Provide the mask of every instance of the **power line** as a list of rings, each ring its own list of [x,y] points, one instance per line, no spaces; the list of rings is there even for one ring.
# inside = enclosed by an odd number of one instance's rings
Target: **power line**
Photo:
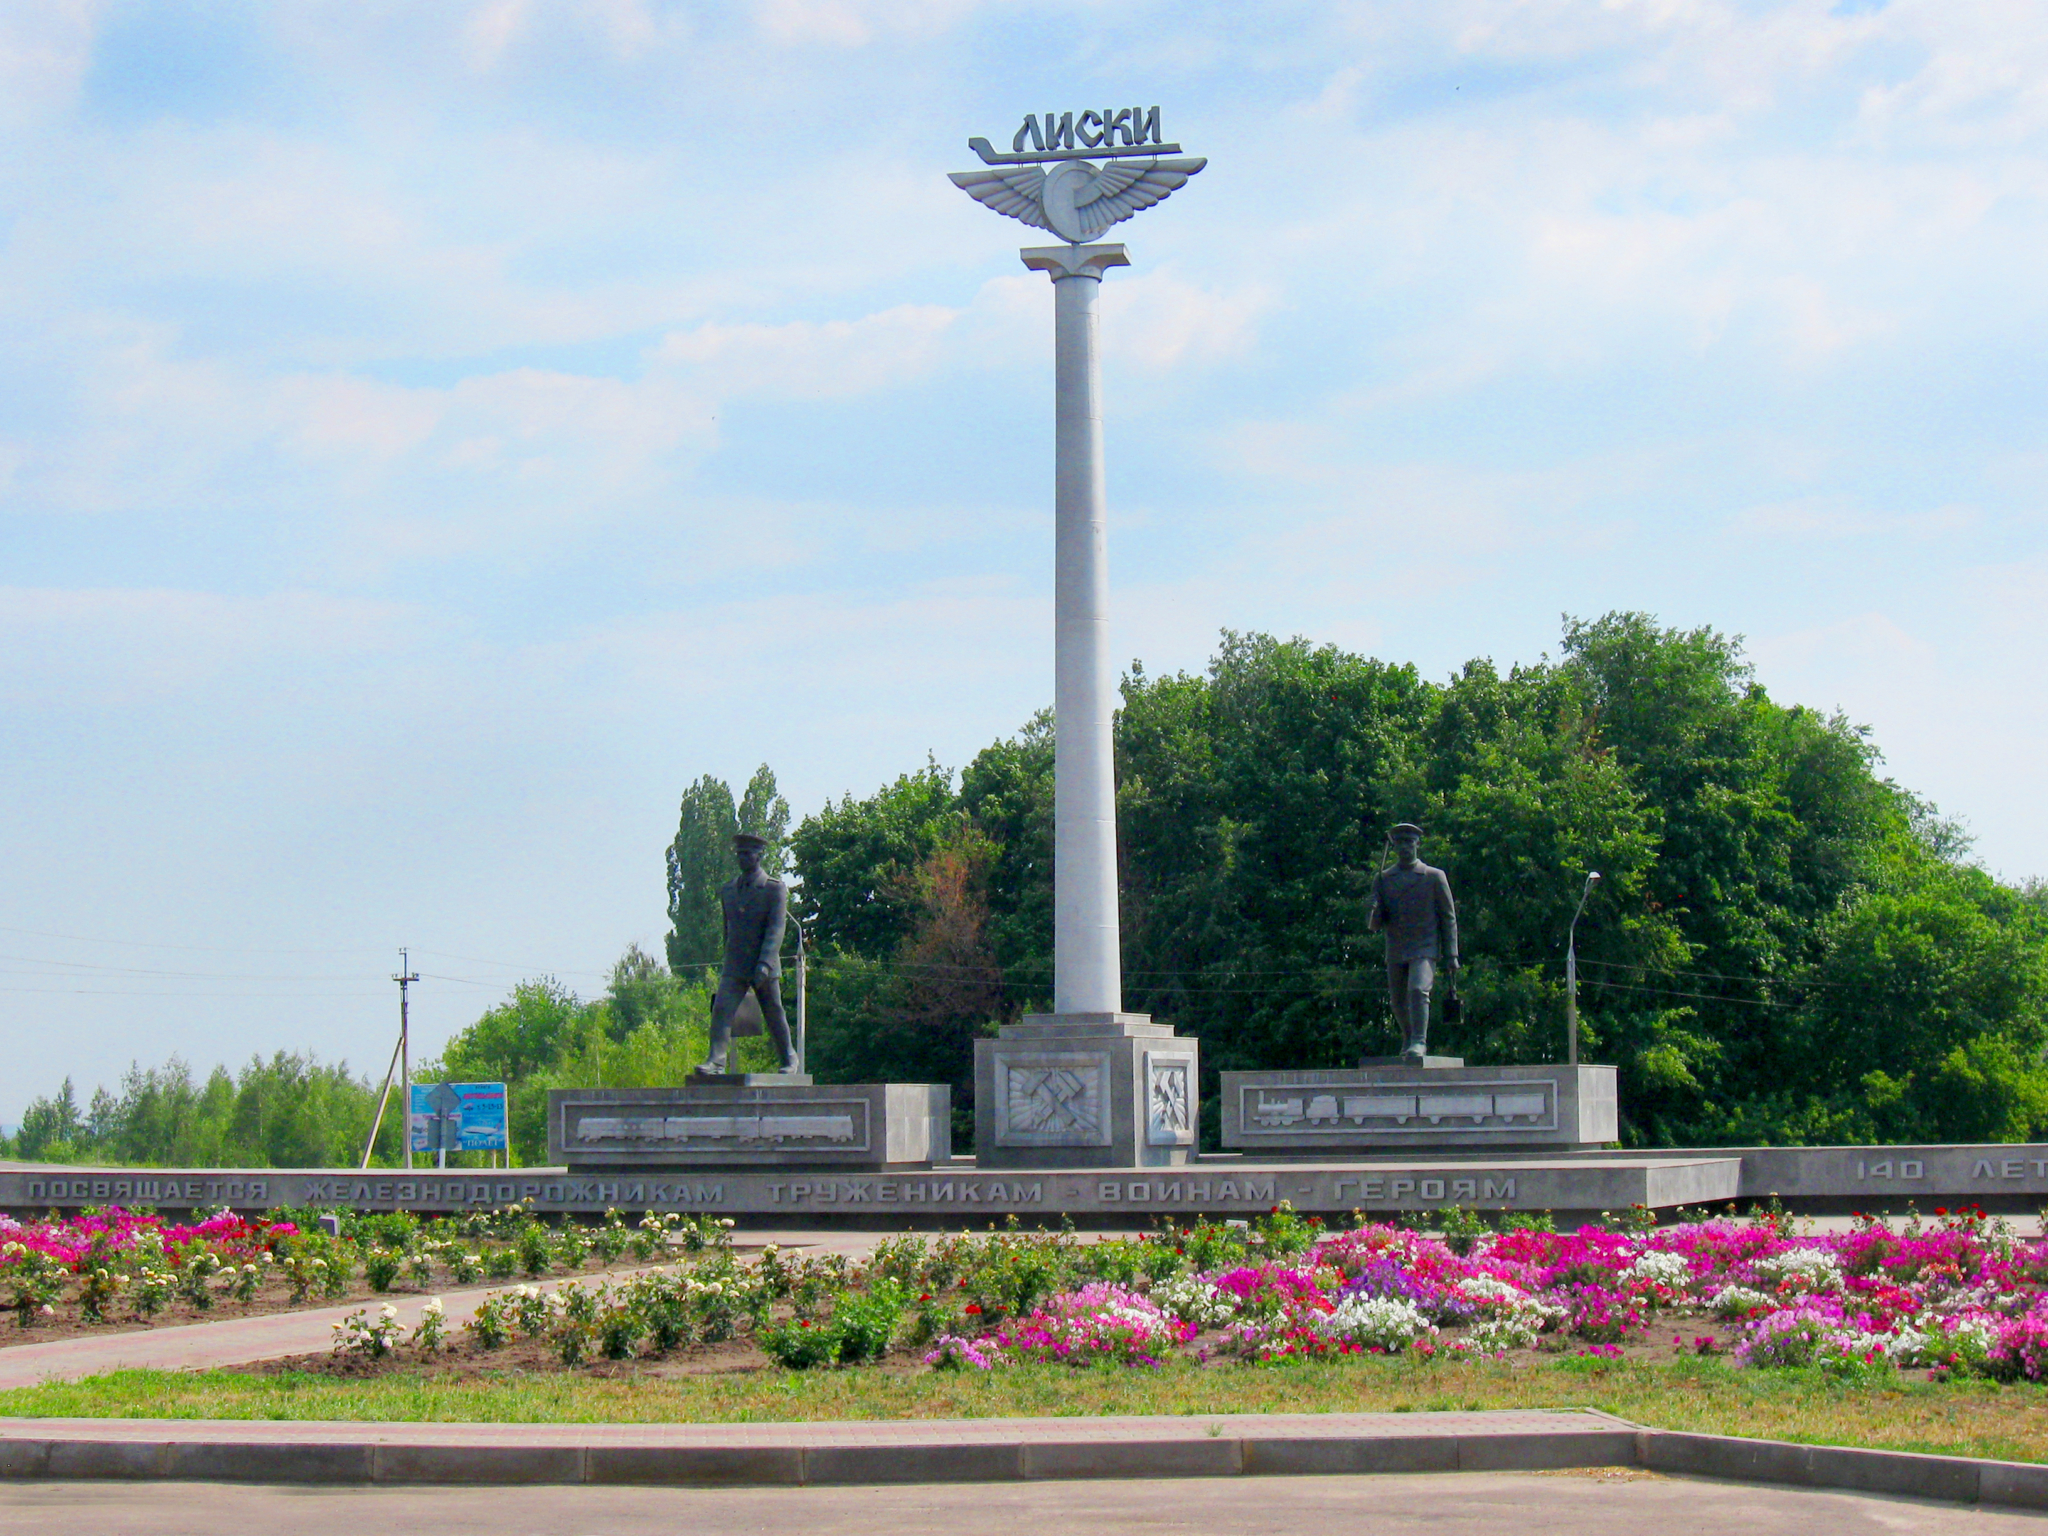
[[[163,949],[194,952],[239,954],[250,952],[243,946],[230,947],[186,945],[149,941],[138,941],[57,933],[0,925],[0,932],[94,944],[103,944],[121,947]],[[335,953],[334,945],[320,948],[257,949],[254,953],[331,955]]]
[[[112,965],[96,962],[80,962],[0,953],[0,959],[37,966],[141,976],[206,980],[352,981],[361,979],[360,973],[340,975],[283,975],[276,973],[199,973]]]

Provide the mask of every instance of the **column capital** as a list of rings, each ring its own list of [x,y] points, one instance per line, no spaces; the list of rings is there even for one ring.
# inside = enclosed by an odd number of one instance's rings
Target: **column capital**
[[[1100,280],[1106,269],[1130,265],[1125,246],[1120,244],[1079,245],[1027,248],[1020,250],[1020,256],[1027,269],[1047,272],[1055,282],[1067,277],[1085,277]]]

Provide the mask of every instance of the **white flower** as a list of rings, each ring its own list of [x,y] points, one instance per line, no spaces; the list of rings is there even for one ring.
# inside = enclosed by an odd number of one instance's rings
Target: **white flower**
[[[1354,1296],[1343,1301],[1332,1313],[1311,1322],[1316,1332],[1327,1338],[1341,1339],[1393,1353],[1403,1350],[1420,1337],[1436,1335],[1437,1331],[1411,1302],[1397,1298]]]
[[[1639,1254],[1622,1275],[1623,1281],[1664,1287],[1673,1290],[1683,1290],[1690,1284],[1692,1267],[1683,1255],[1652,1249]]]
[[[1756,1260],[1753,1265],[1758,1275],[1768,1283],[1781,1284],[1789,1281],[1805,1292],[1840,1289],[1843,1279],[1838,1259],[1833,1254],[1815,1248],[1794,1248]]]
[[[1151,1287],[1149,1298],[1164,1311],[1184,1321],[1202,1327],[1218,1327],[1228,1322],[1237,1314],[1236,1300],[1209,1281],[1197,1276],[1185,1274]]]
[[[1724,1288],[1713,1297],[1711,1305],[1715,1312],[1729,1318],[1760,1308],[1776,1308],[1779,1304],[1776,1297],[1740,1285],[1731,1285]]]

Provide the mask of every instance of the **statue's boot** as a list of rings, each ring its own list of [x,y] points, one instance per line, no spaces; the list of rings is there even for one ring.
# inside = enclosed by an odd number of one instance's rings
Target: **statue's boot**
[[[697,1072],[707,1074],[726,1074],[733,1028],[730,1019],[714,1019],[710,1028],[709,1052],[707,1060],[698,1066]]]
[[[1401,1054],[1404,1065],[1420,1067],[1426,1063],[1426,1046],[1427,1024],[1419,1028],[1412,1026],[1406,1031],[1406,1040]]]
[[[780,1063],[779,1071],[786,1074],[798,1072],[799,1065],[793,1046],[790,1027],[785,1016],[772,1019],[764,1018],[768,1035],[777,1052]]]

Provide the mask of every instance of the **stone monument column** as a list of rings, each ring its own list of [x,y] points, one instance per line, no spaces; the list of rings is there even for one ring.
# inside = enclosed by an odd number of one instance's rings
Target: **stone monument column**
[[[976,1044],[976,1154],[980,1166],[1158,1166],[1185,1162],[1193,1155],[1198,1094],[1198,1043],[1147,1017],[1122,1011],[1112,722],[1116,696],[1109,644],[1106,512],[1097,303],[1104,271],[1130,263],[1121,244],[1024,248],[1024,265],[1052,277],[1055,305],[1055,684],[1054,1013],[1029,1017]]]
[[[976,1156],[981,1167],[1140,1167],[1184,1163],[1194,1155],[1199,1044],[1144,1016],[1122,1011],[1112,724],[1116,690],[1109,652],[1105,482],[1096,307],[1104,271],[1129,264],[1123,245],[1091,243],[1113,225],[1166,198],[1206,165],[1162,140],[1157,107],[1026,116],[1006,155],[980,137],[968,142],[987,169],[951,175],[952,182],[994,211],[1061,237],[1067,245],[1023,249],[1025,267],[1049,274],[1054,288],[1056,363],[1054,1013],[1028,1017],[975,1044]]]
[[[1055,302],[1055,725],[1056,731],[1054,1008],[1059,1015],[1122,1012],[1112,729],[1115,690],[1109,645],[1106,502],[1096,304],[1104,270],[1130,264],[1121,243],[1027,248],[1019,252],[1026,268],[1051,275]]]

